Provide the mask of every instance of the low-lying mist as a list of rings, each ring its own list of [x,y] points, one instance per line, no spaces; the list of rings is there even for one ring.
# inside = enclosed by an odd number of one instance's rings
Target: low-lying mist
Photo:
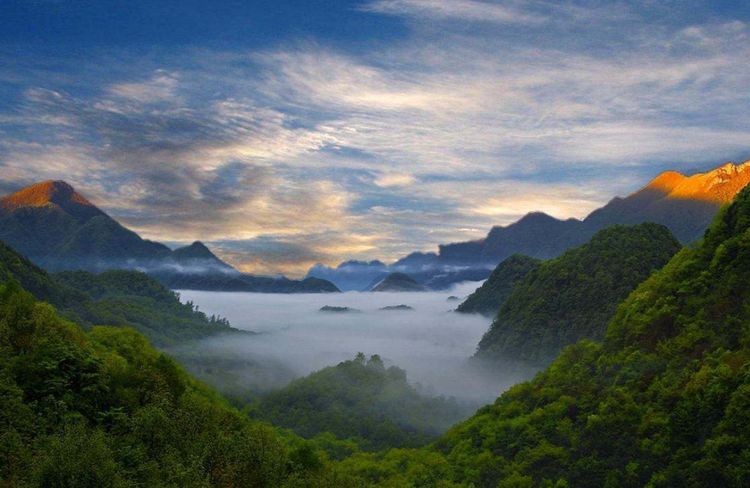
[[[380,355],[387,365],[395,365],[406,370],[409,382],[420,386],[426,394],[450,396],[473,403],[486,403],[495,399],[501,391],[528,376],[520,373],[485,372],[467,363],[491,321],[484,317],[451,312],[460,302],[447,300],[452,294],[462,299],[482,283],[461,283],[446,291],[414,293],[352,292],[336,294],[274,294],[180,291],[182,301],[193,301],[204,313],[225,316],[235,328],[255,331],[255,335],[210,339],[193,346],[193,357],[212,357],[210,366],[194,367],[190,354],[178,354],[187,367],[217,386],[232,389],[236,395],[239,388],[265,390],[282,387],[292,379],[354,357],[357,352]],[[319,309],[326,305],[357,310],[346,312],[323,312]],[[414,310],[379,310],[385,306],[407,305]],[[245,364],[244,369],[236,369],[239,363]]]

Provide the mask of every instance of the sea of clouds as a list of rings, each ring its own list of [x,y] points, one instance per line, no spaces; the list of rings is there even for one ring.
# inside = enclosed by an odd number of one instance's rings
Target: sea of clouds
[[[248,360],[261,365],[266,369],[265,376],[274,377],[278,388],[289,380],[354,357],[359,351],[368,355],[379,354],[388,366],[395,365],[406,370],[409,381],[429,394],[450,396],[473,403],[490,403],[505,389],[522,379],[518,373],[484,372],[466,362],[473,354],[480,339],[490,325],[490,319],[477,315],[458,314],[452,311],[460,302],[447,300],[451,295],[463,299],[482,283],[472,282],[459,284],[447,291],[414,293],[368,292],[351,292],[332,294],[272,294],[180,291],[182,301],[193,301],[204,313],[225,316],[235,328],[255,331],[257,335],[206,340],[198,347],[204,353]],[[335,313],[318,311],[324,305],[353,308],[358,312]],[[382,307],[404,304],[415,309],[407,311],[383,311]],[[258,375],[258,370],[254,369],[246,375]]]

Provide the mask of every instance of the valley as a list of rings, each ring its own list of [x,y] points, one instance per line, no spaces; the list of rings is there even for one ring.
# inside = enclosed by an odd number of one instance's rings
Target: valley
[[[606,0],[212,0],[1,0],[0,5],[0,488],[750,488],[750,50],[750,2]]]

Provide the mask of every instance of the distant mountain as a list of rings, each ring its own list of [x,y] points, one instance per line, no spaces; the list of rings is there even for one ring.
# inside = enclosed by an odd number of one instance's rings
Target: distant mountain
[[[433,253],[414,253],[409,256],[391,265],[386,265],[380,261],[347,261],[334,268],[319,264],[311,267],[307,274],[308,278],[316,278],[329,280],[343,291],[369,291],[372,286],[383,279],[389,274],[395,272],[407,274],[415,281],[428,290],[444,290],[459,282],[470,281],[480,281],[486,279],[492,271],[490,266],[469,267],[455,266],[450,265],[446,266],[436,263],[437,255]]]
[[[234,268],[220,259],[214,254],[200,241],[195,241],[190,245],[176,249],[171,253],[171,258],[177,265],[188,268],[209,268],[215,270],[223,270],[227,272],[237,272]]]
[[[617,225],[600,231],[586,244],[568,251],[559,257],[542,263],[517,282],[501,307],[489,330],[481,340],[476,355],[479,360],[500,361],[512,360],[543,366],[552,361],[563,348],[584,338],[602,340],[607,324],[613,316],[619,303],[643,281],[669,261],[681,247],[666,227],[658,224],[646,223],[633,226]]]
[[[486,281],[462,303],[458,306],[457,311],[463,313],[477,313],[488,316],[494,317],[502,305],[511,293],[517,282],[524,278],[531,272],[541,266],[541,261],[527,256],[517,254],[508,258],[499,264]]]
[[[373,282],[383,279],[389,272],[389,268],[382,262],[377,260],[369,261],[363,261],[351,260],[340,263],[335,269],[321,264],[317,264],[309,269],[307,274],[307,278],[314,278],[327,280],[333,282],[340,289],[344,291],[367,291]]]
[[[426,268],[428,269],[432,267],[437,256],[437,254],[431,252],[427,253],[419,252],[414,252],[400,259],[393,263],[392,267],[408,269],[413,272]]]
[[[113,269],[134,269],[146,272],[171,288],[282,293],[313,292],[334,292],[339,290],[331,282],[313,278],[300,281],[278,278],[255,276],[242,273],[220,259],[199,241],[173,251],[163,244],[143,239],[136,233],[126,228],[99,209],[70,185],[62,181],[48,181],[30,186],[0,200],[0,239],[35,263],[50,271],[79,270],[98,272]]]
[[[531,213],[511,225],[494,227],[484,240],[442,245],[436,261],[464,265],[483,263],[497,263],[514,254],[519,253],[542,259],[552,258],[570,248],[584,243],[599,230],[617,224],[631,225],[646,222],[653,222],[667,226],[677,239],[684,243],[690,243],[700,238],[721,206],[731,201],[734,196],[750,182],[750,161],[738,165],[727,163],[711,171],[688,176],[672,171],[662,173],[640,190],[625,198],[615,198],[603,207],[594,211],[582,221],[576,219],[560,220],[540,212]]]
[[[444,289],[460,281],[478,281],[486,278],[497,264],[517,253],[540,259],[548,259],[558,256],[570,248],[584,244],[599,230],[617,224],[632,225],[651,221],[667,226],[677,239],[686,244],[699,239],[721,206],[731,201],[734,196],[750,182],[750,161],[737,165],[729,163],[707,172],[686,176],[674,171],[663,172],[638,191],[625,198],[616,197],[603,207],[594,211],[583,220],[573,219],[561,220],[541,212],[531,212],[512,224],[493,227],[485,238],[480,240],[438,245],[439,253],[414,252],[388,266],[377,260],[377,267],[360,261],[357,266],[350,266],[351,260],[334,269],[319,264],[309,270],[308,275],[330,280],[344,290],[354,289],[361,290],[362,283],[371,283],[375,279],[381,279],[389,272],[404,272],[429,289]]]
[[[376,292],[415,292],[426,291],[425,287],[417,282],[411,277],[404,273],[395,272],[390,274],[372,286],[371,291]]]

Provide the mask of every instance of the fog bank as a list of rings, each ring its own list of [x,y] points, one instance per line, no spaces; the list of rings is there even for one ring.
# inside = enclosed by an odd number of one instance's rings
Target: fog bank
[[[484,403],[494,400],[500,392],[521,379],[517,375],[485,374],[467,365],[466,360],[473,354],[480,339],[489,326],[490,320],[482,316],[458,314],[451,311],[461,302],[447,300],[448,296],[455,295],[462,299],[482,283],[472,282],[456,285],[450,290],[438,292],[392,293],[349,292],[337,294],[274,294],[180,291],[182,301],[193,301],[204,313],[225,316],[236,328],[255,331],[260,334],[239,338],[207,340],[199,345],[203,353],[247,360],[266,369],[265,376],[275,378],[278,387],[288,380],[354,357],[360,351],[368,355],[379,354],[388,365],[395,365],[406,370],[410,384],[420,383],[428,393],[452,396],[465,400]],[[324,306],[357,308],[358,312],[329,313],[318,311]],[[384,306],[409,305],[415,310],[378,310]],[[259,375],[259,368],[255,367],[246,375]],[[252,378],[245,378],[248,384],[255,384]]]

